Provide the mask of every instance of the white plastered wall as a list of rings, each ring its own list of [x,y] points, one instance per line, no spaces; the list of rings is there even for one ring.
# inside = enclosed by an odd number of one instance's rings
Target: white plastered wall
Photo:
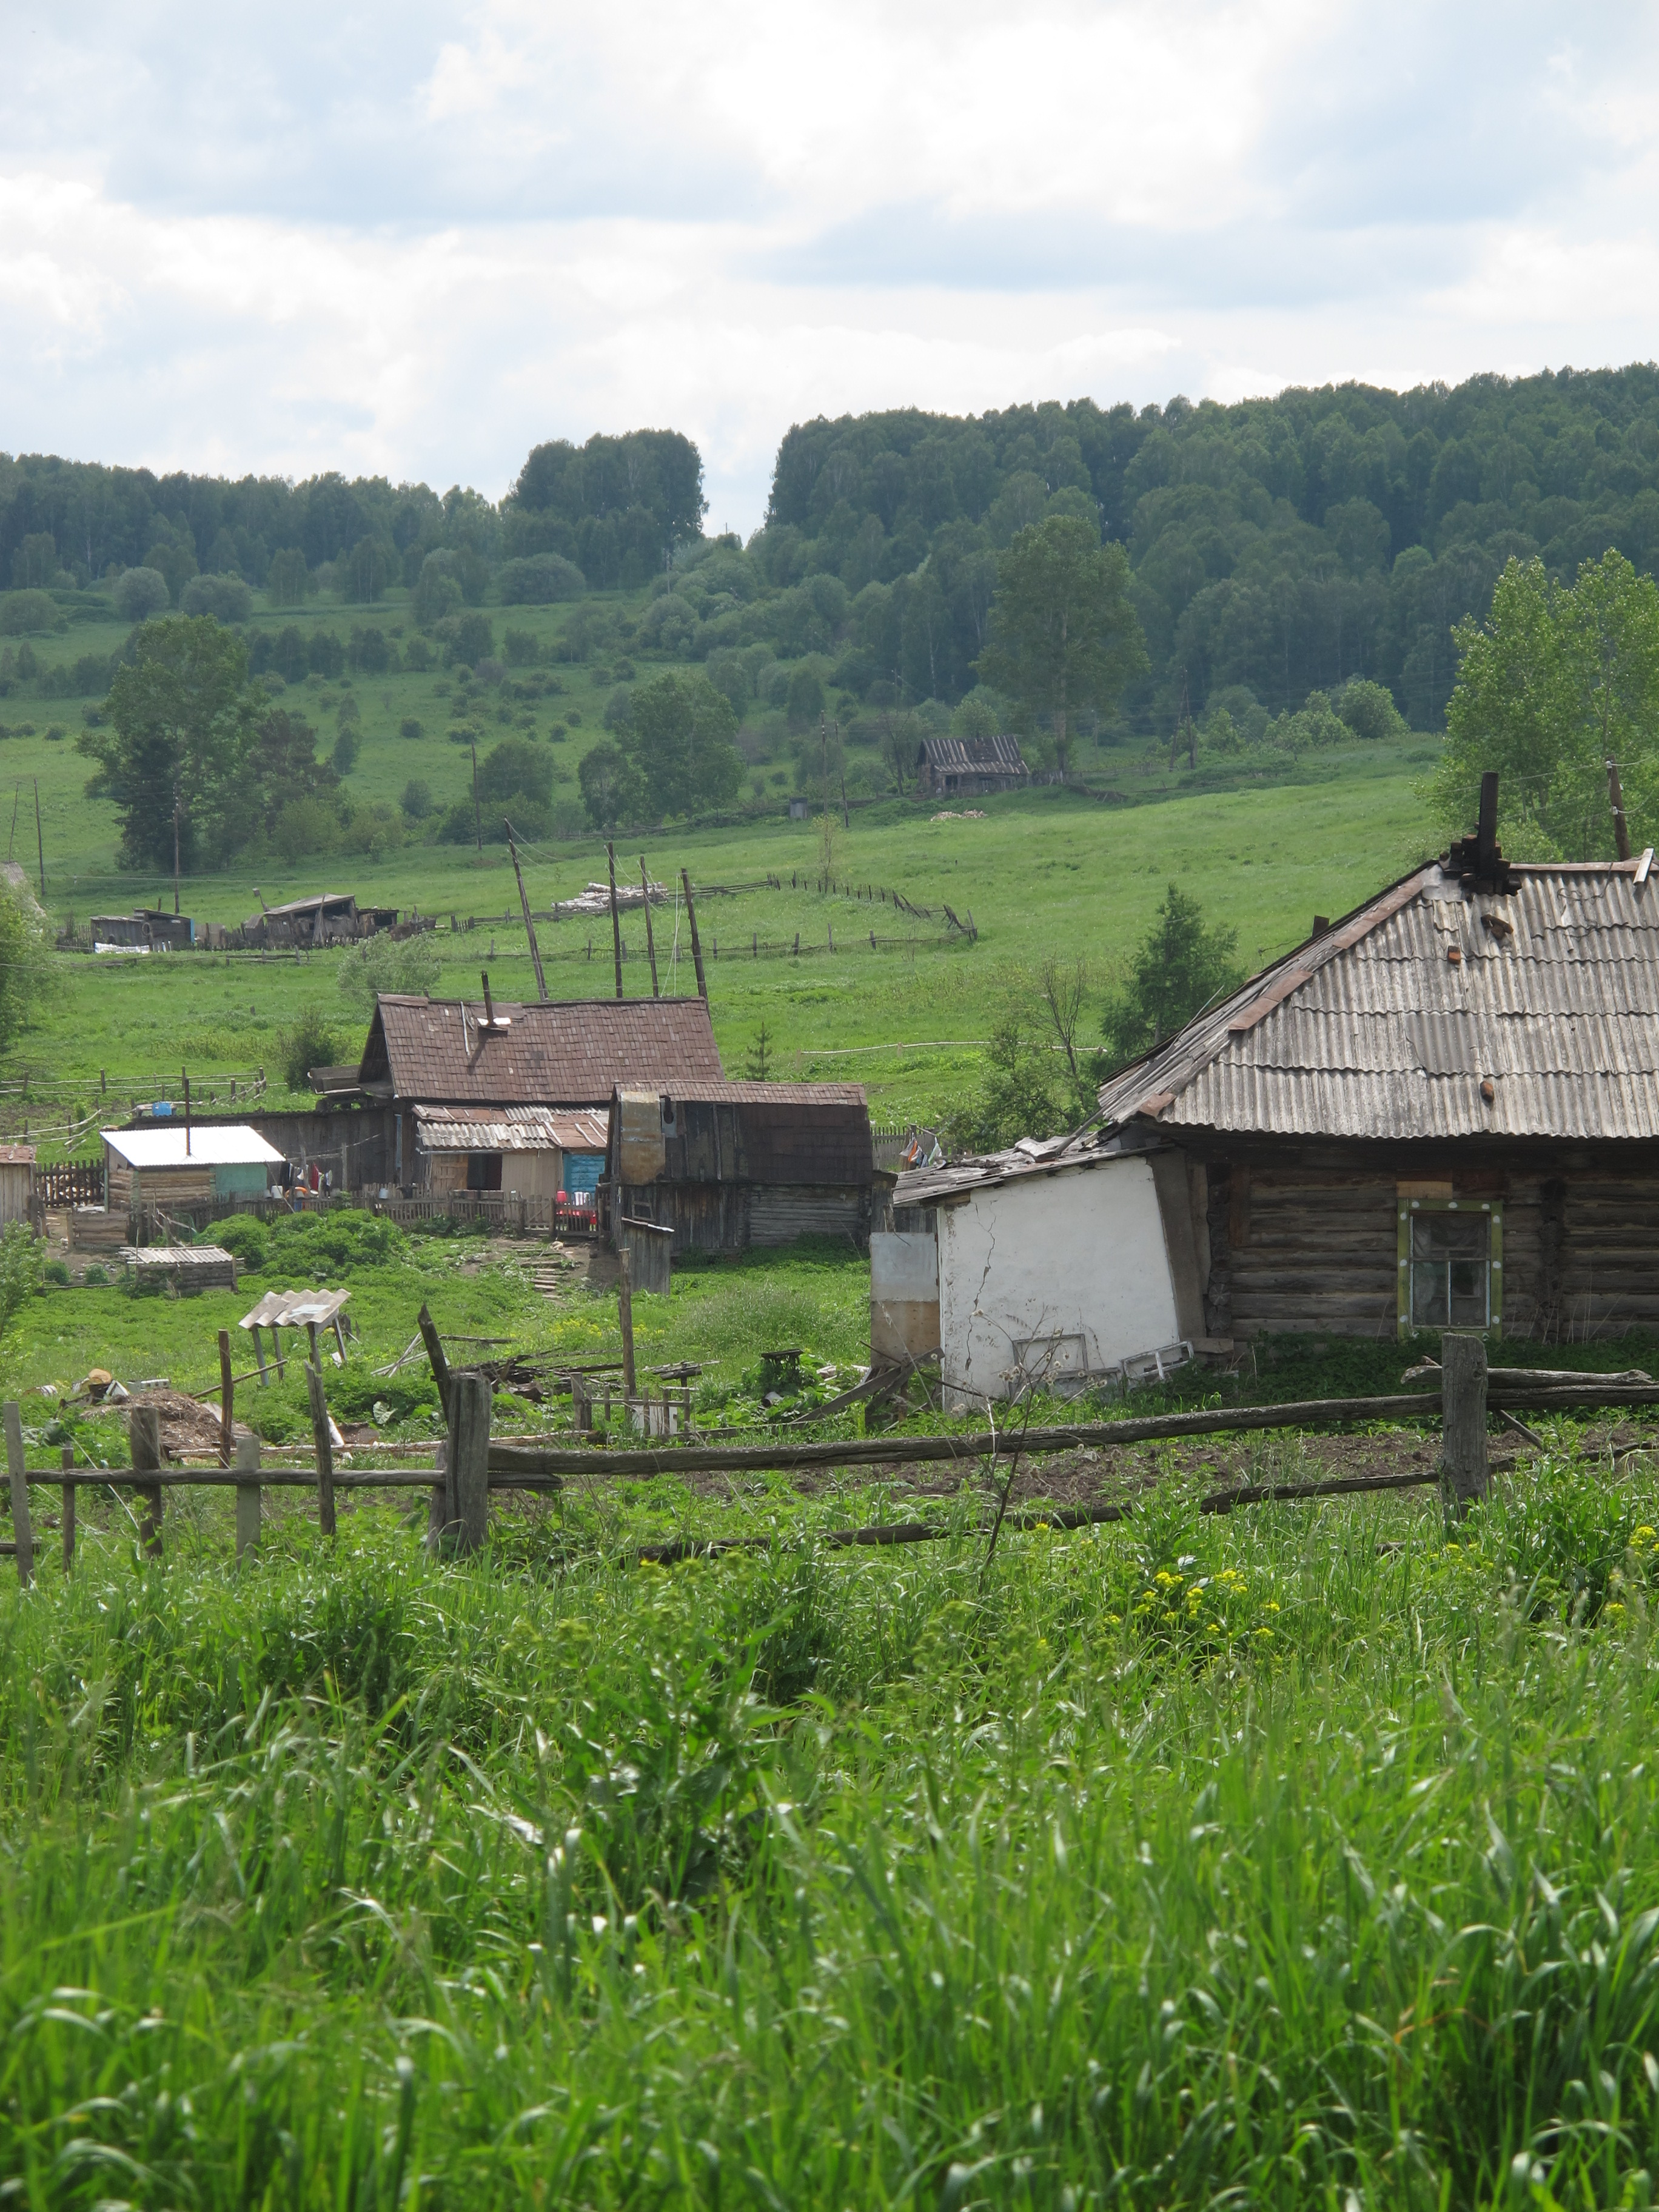
[[[1018,1344],[1038,1339],[1082,1339],[1060,1354],[1068,1363],[1079,1350],[1087,1371],[1095,1372],[1174,1340],[1177,1334],[1175,1297],[1154,1177],[1144,1156],[1106,1159],[1091,1167],[1020,1177],[1009,1184],[980,1189],[938,1212],[941,1350],[947,1407],[960,1412],[1010,1392]]]

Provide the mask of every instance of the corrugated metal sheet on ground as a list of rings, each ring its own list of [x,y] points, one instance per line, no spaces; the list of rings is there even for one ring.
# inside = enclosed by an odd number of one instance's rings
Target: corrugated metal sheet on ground
[[[1100,1092],[1109,1128],[1146,1108],[1169,1124],[1285,1134],[1389,1139],[1483,1135],[1632,1139],[1659,1137],[1659,879],[1638,889],[1628,863],[1568,872],[1517,868],[1511,894],[1468,898],[1431,866],[1261,975]],[[1487,928],[1486,914],[1510,924],[1510,935]],[[1301,980],[1271,1003],[1290,977]]]

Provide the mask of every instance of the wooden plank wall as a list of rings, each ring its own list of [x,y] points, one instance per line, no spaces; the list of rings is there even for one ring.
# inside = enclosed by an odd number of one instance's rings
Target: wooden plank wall
[[[1508,1164],[1496,1152],[1447,1160],[1357,1147],[1350,1162],[1327,1155],[1304,1163],[1288,1152],[1209,1159],[1204,1215],[1212,1256],[1204,1309],[1209,1334],[1242,1338],[1282,1332],[1390,1336],[1397,1328],[1399,1183],[1443,1180],[1457,1199],[1501,1200],[1504,1225],[1504,1334],[1552,1343],[1614,1334],[1629,1327],[1659,1329],[1659,1159],[1593,1149],[1551,1154],[1540,1148]]]

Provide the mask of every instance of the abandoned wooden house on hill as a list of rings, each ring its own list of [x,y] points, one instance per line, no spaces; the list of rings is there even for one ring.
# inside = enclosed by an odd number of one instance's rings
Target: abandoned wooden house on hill
[[[917,789],[923,795],[943,797],[977,796],[1024,787],[1031,780],[1016,736],[1002,734],[967,739],[947,735],[929,736],[921,740],[915,765]]]
[[[860,1085],[720,1081],[617,1087],[610,1107],[606,1190],[613,1231],[624,1220],[673,1230],[673,1251],[735,1252],[753,1246],[780,1245],[811,1232],[862,1240],[869,1235],[876,1182],[872,1139],[865,1092]]]
[[[951,1360],[951,1255],[993,1184],[1004,1193],[999,1266],[1038,1234],[1038,1208],[1014,1209],[1017,1189],[1071,1186],[1095,1218],[1099,1281],[1124,1275],[1147,1293],[1146,1350],[1167,1310],[1176,1339],[1217,1342],[1279,1331],[1380,1334],[1458,1326],[1549,1340],[1659,1323],[1659,890],[1652,858],[1582,865],[1514,865],[1497,846],[1494,792],[1479,831],[1317,934],[1102,1088],[1099,1121],[1082,1135],[976,1164],[963,1190],[921,1173],[899,1179],[897,1224],[935,1237],[946,1370]],[[1055,1282],[1043,1300],[998,1297],[988,1280],[981,1312],[996,1315],[1002,1350],[982,1346],[979,1364],[1015,1368],[1043,1335],[1088,1334],[1070,1285]],[[1069,1355],[1079,1366],[1109,1364],[1114,1347],[1085,1340]],[[1148,1199],[1156,1203],[1163,1252],[1146,1249]],[[1091,1161],[1112,1171],[1078,1182],[1074,1172]]]

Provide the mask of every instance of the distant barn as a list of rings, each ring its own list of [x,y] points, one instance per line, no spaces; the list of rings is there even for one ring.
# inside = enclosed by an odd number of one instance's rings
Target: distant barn
[[[1030,773],[1015,736],[1003,734],[974,738],[933,735],[921,740],[915,767],[918,792],[924,796],[958,798],[983,795],[1021,788],[1030,782]]]

